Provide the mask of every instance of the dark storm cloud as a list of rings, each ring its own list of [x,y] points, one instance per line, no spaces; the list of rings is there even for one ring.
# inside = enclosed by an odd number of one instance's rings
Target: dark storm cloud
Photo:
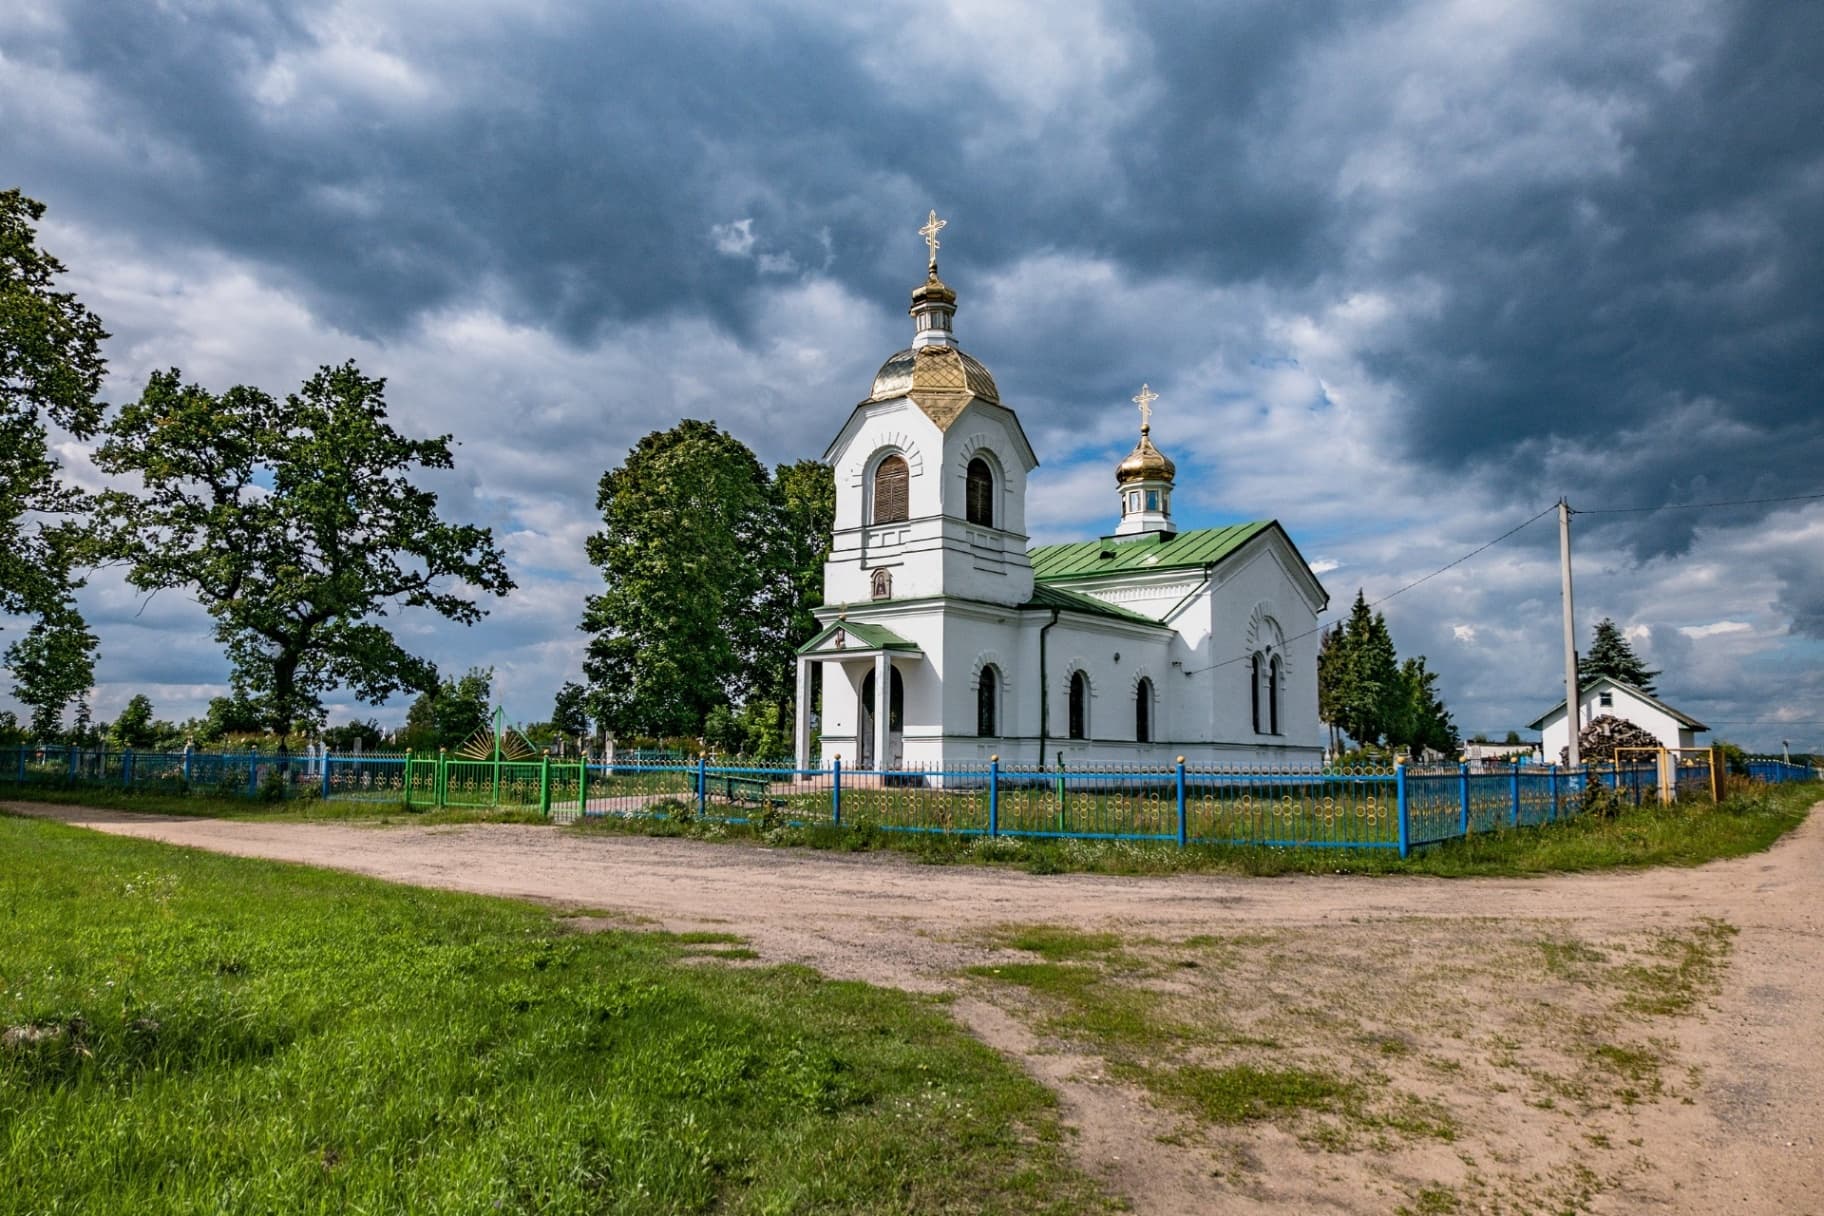
[[[1554,63],[1536,85],[1602,89],[1610,102],[1639,108],[1619,125],[1615,164],[1568,177],[1495,179],[1418,200],[1413,239],[1398,252],[1399,272],[1427,276],[1444,285],[1437,314],[1402,333],[1399,348],[1377,351],[1373,366],[1410,396],[1412,453],[1442,468],[1498,477],[1535,495],[1579,488],[1591,507],[1765,496],[1816,489],[1824,459],[1824,430],[1817,425],[1824,380],[1824,234],[1816,221],[1824,175],[1824,92],[1818,85],[1815,56],[1824,43],[1824,6],[1774,3],[1726,9],[1724,34],[1681,80],[1665,81],[1650,43],[1594,43],[1591,57]],[[1644,552],[1679,550],[1706,516],[1683,513],[1615,520]],[[1549,439],[1601,452],[1611,475],[1573,486],[1554,478]]]

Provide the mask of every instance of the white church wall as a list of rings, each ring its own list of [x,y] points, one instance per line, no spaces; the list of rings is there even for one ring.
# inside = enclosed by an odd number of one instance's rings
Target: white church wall
[[[1316,670],[1318,612],[1293,570],[1298,560],[1271,533],[1220,567],[1208,594],[1209,634],[1192,668],[1210,680],[1201,690],[1216,737],[1254,746],[1269,760],[1294,752],[1307,759],[1321,758],[1323,731],[1317,715]],[[1282,658],[1280,681],[1280,730],[1271,734],[1266,694],[1263,688],[1261,731],[1254,730],[1250,684],[1253,674],[1248,656],[1269,646]]]

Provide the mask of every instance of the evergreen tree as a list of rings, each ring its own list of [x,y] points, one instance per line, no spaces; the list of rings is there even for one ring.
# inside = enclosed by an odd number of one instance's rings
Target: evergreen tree
[[[1656,692],[1654,681],[1660,671],[1647,669],[1644,664],[1634,653],[1626,637],[1612,619],[1605,617],[1596,625],[1594,639],[1589,653],[1578,661],[1579,681],[1606,676],[1634,686],[1650,694]]]
[[[1439,698],[1436,688],[1437,674],[1428,669],[1424,655],[1404,660],[1398,671],[1392,708],[1388,721],[1388,741],[1391,746],[1416,756],[1430,750],[1453,756],[1460,750],[1461,740],[1452,717]]]

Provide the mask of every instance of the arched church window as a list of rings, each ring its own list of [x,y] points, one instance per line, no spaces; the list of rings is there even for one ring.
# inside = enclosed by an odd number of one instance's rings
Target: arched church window
[[[1269,733],[1276,735],[1280,734],[1279,713],[1279,693],[1281,662],[1280,656],[1274,655],[1269,662],[1268,671]]]
[[[882,568],[874,571],[871,580],[871,595],[874,600],[889,599],[892,595],[892,578],[889,570]]]
[[[877,524],[904,522],[908,519],[909,468],[904,458],[898,455],[892,455],[881,461],[874,474],[872,523]]]
[[[1089,692],[1089,682],[1084,672],[1078,671],[1072,674],[1069,686],[1068,737],[1074,739],[1082,739],[1087,737],[1087,704]]]
[[[1136,741],[1145,743],[1152,741],[1152,715],[1153,687],[1150,679],[1143,678],[1137,683],[1135,714]]]
[[[996,667],[991,664],[984,666],[980,674],[977,691],[977,736],[993,737],[998,735],[997,713],[1000,676]]]
[[[1249,677],[1251,700],[1251,720],[1254,733],[1262,733],[1260,686],[1262,677],[1263,657],[1260,652],[1255,652],[1251,657],[1249,669]]]
[[[986,460],[976,456],[968,463],[966,475],[966,519],[968,523],[990,527],[994,526],[994,480],[992,470]]]

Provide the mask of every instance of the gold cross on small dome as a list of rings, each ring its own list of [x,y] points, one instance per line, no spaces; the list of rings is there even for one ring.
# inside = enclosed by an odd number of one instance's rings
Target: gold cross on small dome
[[[929,249],[929,267],[935,269],[940,242],[938,236],[939,231],[947,226],[947,221],[941,220],[933,208],[929,213],[927,223],[917,231],[924,237]]]
[[[1141,415],[1143,432],[1150,429],[1151,404],[1158,399],[1158,394],[1152,392],[1147,384],[1143,383],[1140,393],[1131,399],[1138,405]]]

